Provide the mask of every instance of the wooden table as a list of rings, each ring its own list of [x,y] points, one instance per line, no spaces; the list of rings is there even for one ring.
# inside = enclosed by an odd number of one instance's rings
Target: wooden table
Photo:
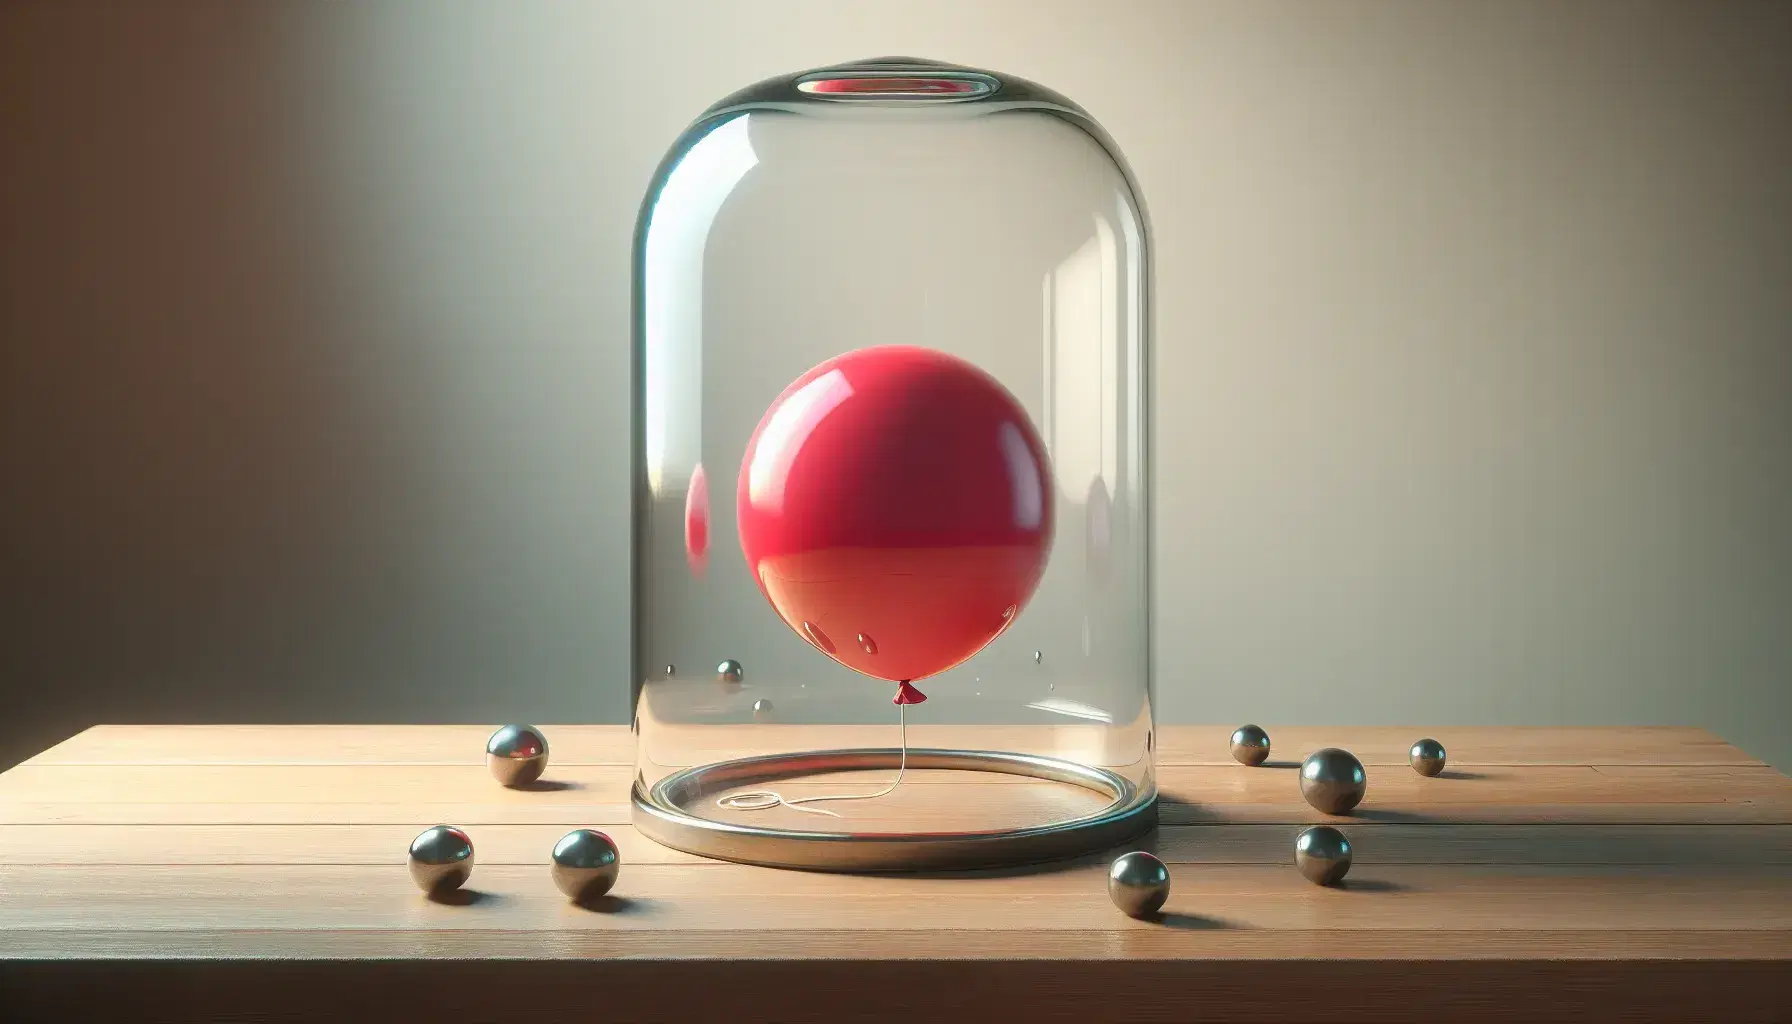
[[[1224,727],[1165,727],[1159,742],[1164,826],[1145,844],[1171,864],[1174,890],[1162,922],[1132,922],[1108,904],[1102,857],[1049,868],[948,877],[834,877],[712,863],[658,847],[627,826],[632,743],[623,727],[551,726],[553,787],[518,793],[497,788],[482,767],[484,726],[154,727],[92,728],[0,776],[0,1019],[353,1020],[935,1019],[1217,1020],[1792,1019],[1792,781],[1699,729],[1271,728],[1278,759],[1333,744],[1357,751],[1371,773],[1367,801],[1345,825],[1357,859],[1345,888],[1309,886],[1290,863],[1296,825],[1326,819],[1301,802],[1291,760],[1252,770],[1230,762]],[[545,865],[555,839],[572,826],[602,827],[618,840],[625,862],[615,900],[595,912],[570,905],[552,888]],[[478,847],[470,897],[433,903],[411,887],[402,854],[417,830],[440,821],[467,827]],[[1445,777],[1422,779],[1405,766],[1405,748],[1420,735],[1437,735],[1452,754]]]

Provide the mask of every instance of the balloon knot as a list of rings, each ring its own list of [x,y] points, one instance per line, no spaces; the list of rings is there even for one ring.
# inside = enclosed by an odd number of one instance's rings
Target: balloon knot
[[[901,681],[892,702],[897,705],[908,705],[921,703],[927,699],[926,695],[914,687],[907,681]]]

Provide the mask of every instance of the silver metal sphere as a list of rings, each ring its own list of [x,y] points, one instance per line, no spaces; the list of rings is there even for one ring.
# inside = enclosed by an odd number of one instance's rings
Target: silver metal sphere
[[[1337,748],[1324,748],[1308,756],[1300,768],[1300,785],[1303,796],[1311,806],[1330,814],[1346,814],[1360,803],[1366,791],[1366,774],[1361,761],[1347,751]]]
[[[500,728],[490,736],[487,746],[487,764],[492,775],[507,788],[525,786],[541,778],[548,762],[548,744],[543,734],[532,726],[522,725],[508,725]]]
[[[754,701],[752,705],[752,711],[756,717],[766,717],[773,713],[774,706],[771,700],[764,698],[759,698]]]
[[[741,683],[744,678],[744,669],[740,662],[732,659],[727,659],[718,664],[716,669],[717,681],[727,683]]]
[[[1170,878],[1166,866],[1154,855],[1140,850],[1123,854],[1112,863],[1108,879],[1108,892],[1114,905],[1129,916],[1144,919],[1154,915],[1164,906],[1170,891]]]
[[[438,825],[425,830],[414,839],[409,847],[408,864],[410,874],[416,884],[426,893],[439,894],[457,889],[469,879],[474,863],[474,848],[468,835],[457,827]]]
[[[1230,737],[1231,753],[1235,760],[1247,766],[1258,766],[1268,759],[1271,747],[1269,735],[1261,728],[1253,724],[1247,724],[1234,731]]]
[[[1343,879],[1351,866],[1352,858],[1351,845],[1343,832],[1331,826],[1319,825],[1304,829],[1297,837],[1295,843],[1295,860],[1300,873],[1310,881],[1321,886],[1334,886]]]
[[[1414,743],[1409,752],[1409,761],[1414,770],[1423,776],[1435,777],[1441,774],[1446,764],[1446,751],[1442,744],[1434,739],[1426,738]]]
[[[554,883],[561,892],[576,902],[588,901],[606,894],[616,882],[620,865],[619,852],[613,841],[604,833],[587,829],[578,829],[564,835],[553,848],[551,872]]]

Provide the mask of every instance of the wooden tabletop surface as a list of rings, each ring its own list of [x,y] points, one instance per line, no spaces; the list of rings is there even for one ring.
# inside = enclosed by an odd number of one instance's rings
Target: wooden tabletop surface
[[[1107,901],[1104,855],[1041,869],[920,877],[814,875],[710,862],[656,846],[627,824],[634,746],[625,727],[545,726],[555,757],[541,789],[503,790],[484,771],[485,726],[97,726],[0,775],[0,1019],[336,1020],[957,1019],[1270,1020],[1321,1015],[1340,1020],[1616,1019],[1792,1020],[1792,781],[1701,729],[1274,728],[1271,765],[1247,769],[1229,759],[1226,727],[1163,727],[1158,750],[1163,826],[1140,844],[1170,863],[1174,888],[1162,921],[1131,921]],[[594,910],[571,905],[553,889],[545,864],[556,838],[581,825],[612,834],[625,863],[613,899]],[[403,851],[419,829],[440,822],[465,827],[478,848],[469,894],[450,903],[427,900],[408,880]],[[1301,801],[1293,764],[1326,744],[1353,749],[1369,768],[1368,798],[1352,817],[1332,820]],[[1292,838],[1300,825],[1328,819],[1347,830],[1357,859],[1343,888],[1312,887],[1292,867]],[[1451,752],[1444,777],[1423,779],[1405,765],[1408,745],[1434,734]],[[920,790],[915,798],[1003,801],[997,784]]]

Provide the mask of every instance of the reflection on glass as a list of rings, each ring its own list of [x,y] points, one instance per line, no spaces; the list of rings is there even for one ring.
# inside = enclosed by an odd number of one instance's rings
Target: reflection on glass
[[[749,137],[747,117],[725,121],[696,142],[667,179],[649,213],[643,249],[641,325],[644,339],[646,407],[644,438],[648,482],[651,492],[660,493],[669,471],[682,484],[700,459],[702,344],[702,304],[680,300],[687,284],[701,285],[705,249],[712,222],[732,191],[758,162]]]
[[[1104,215],[1093,216],[1093,232],[1044,276],[1045,311],[1046,435],[1060,487],[1067,498],[1082,499],[1100,482],[1116,480],[1120,442],[1118,384],[1123,368],[1119,358],[1120,331],[1131,323],[1122,316],[1118,259],[1114,232]]]

